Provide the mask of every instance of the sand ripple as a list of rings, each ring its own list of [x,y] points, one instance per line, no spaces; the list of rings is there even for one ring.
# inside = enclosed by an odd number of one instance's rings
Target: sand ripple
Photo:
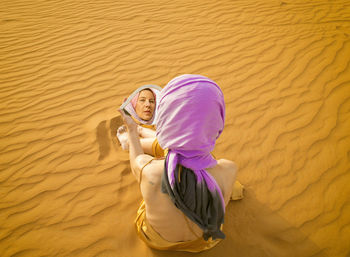
[[[161,1],[157,2],[103,1],[15,1],[3,0],[1,4],[0,33],[0,228],[0,256],[189,256],[185,254],[149,250],[135,235],[133,221],[141,195],[129,169],[128,156],[117,144],[114,135],[121,122],[116,109],[126,95],[142,84],[150,83],[164,86],[171,78],[184,73],[204,74],[218,82],[224,92],[227,106],[226,127],[215,149],[215,156],[235,160],[240,168],[239,179],[248,188],[244,201],[231,203],[228,208],[225,229],[227,239],[211,251],[198,255],[206,256],[348,256],[350,232],[350,172],[350,3],[346,1]]]

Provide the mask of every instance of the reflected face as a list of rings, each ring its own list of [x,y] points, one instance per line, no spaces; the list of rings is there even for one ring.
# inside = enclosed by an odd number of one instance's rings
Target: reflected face
[[[147,89],[140,91],[136,105],[135,110],[137,115],[142,119],[146,121],[148,121],[152,119],[154,113],[155,105],[155,98],[152,91]]]

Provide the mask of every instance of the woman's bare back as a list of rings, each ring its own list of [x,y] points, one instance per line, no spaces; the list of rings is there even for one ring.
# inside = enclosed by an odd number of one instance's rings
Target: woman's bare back
[[[164,171],[164,160],[154,160],[145,166],[142,173],[141,188],[141,192],[146,205],[146,216],[149,223],[163,238],[171,242],[195,240],[194,239],[202,236],[202,230],[194,223],[190,220],[178,209],[176,207],[168,195],[161,192],[161,178]],[[206,170],[214,177],[222,191],[225,201],[225,205],[227,205],[231,196],[232,188],[236,175],[236,165],[231,161],[220,159],[215,167]]]

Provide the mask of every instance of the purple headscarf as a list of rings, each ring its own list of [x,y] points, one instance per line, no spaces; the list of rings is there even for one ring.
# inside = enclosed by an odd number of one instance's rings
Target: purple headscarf
[[[220,226],[223,222],[225,207],[223,196],[221,191],[215,180],[205,169],[216,166],[217,162],[210,153],[214,149],[215,143],[224,128],[225,110],[225,105],[222,91],[216,83],[208,78],[200,75],[193,75],[187,74],[175,78],[168,83],[161,92],[157,111],[158,115],[156,123],[157,125],[157,138],[160,145],[163,149],[168,148],[169,152],[166,158],[165,171],[163,178],[162,190],[170,195],[176,206],[180,209],[203,229],[205,239],[211,236],[214,238],[218,237],[223,239],[224,235],[220,230]],[[194,186],[198,192],[187,193],[179,192],[185,190],[179,181],[184,179],[178,170],[180,165],[186,168],[184,174],[193,171],[195,181]],[[213,204],[211,212],[216,213],[202,213],[208,204]],[[216,215],[217,220],[208,221],[208,216]],[[199,195],[198,191],[203,191],[203,188],[209,192]],[[191,184],[187,177],[186,188]],[[188,199],[188,197],[196,198],[188,201],[179,199]],[[198,209],[202,201],[203,209]],[[197,202],[193,205],[193,201]]]

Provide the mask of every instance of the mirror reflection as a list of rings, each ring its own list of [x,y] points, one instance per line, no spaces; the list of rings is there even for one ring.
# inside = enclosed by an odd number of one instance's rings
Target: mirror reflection
[[[144,85],[134,91],[125,101],[121,106],[120,109],[122,109],[132,116],[132,117],[138,124],[143,125],[141,124],[148,125],[155,125],[156,111],[157,102],[159,98],[160,92],[162,88],[158,86],[154,85]]]

